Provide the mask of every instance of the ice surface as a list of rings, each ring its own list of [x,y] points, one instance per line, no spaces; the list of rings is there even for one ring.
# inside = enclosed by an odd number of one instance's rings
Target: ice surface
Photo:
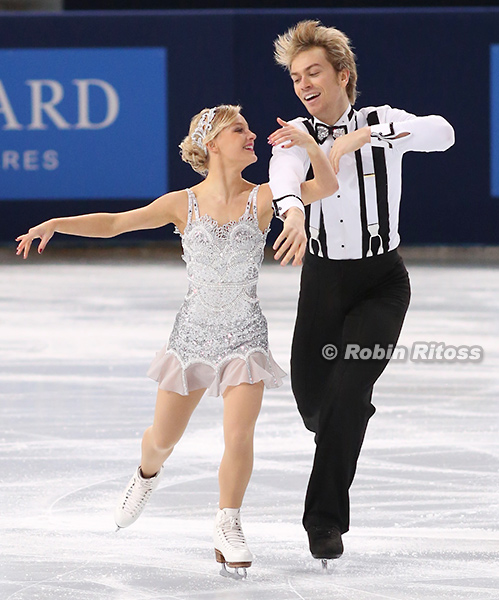
[[[255,559],[246,581],[236,582],[219,577],[211,541],[211,528],[217,505],[217,467],[222,453],[221,400],[204,398],[167,466],[165,477],[140,520],[128,529],[114,533],[113,507],[139,458],[141,434],[151,422],[156,385],[144,376],[150,361],[166,340],[187,285],[182,264],[133,263],[129,264],[40,264],[19,262],[0,266],[0,474],[0,599],[5,600],[158,600],[162,599],[239,600],[451,600],[499,600],[499,271],[493,268],[420,266],[410,268],[414,296],[400,344],[408,347],[422,340],[456,345],[483,345],[485,355],[481,363],[417,363],[406,360],[391,363],[375,390],[377,413],[370,424],[352,493],[352,530],[344,537],[346,552],[326,576],[310,556],[300,521],[303,499],[313,453],[313,438],[301,424],[287,380],[284,388],[267,392],[257,429],[255,468],[243,509],[243,526]],[[274,357],[287,369],[298,286],[299,271],[265,264],[258,290],[269,325]]]

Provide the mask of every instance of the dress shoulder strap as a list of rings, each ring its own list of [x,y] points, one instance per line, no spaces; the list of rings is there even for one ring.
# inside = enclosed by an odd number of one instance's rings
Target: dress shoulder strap
[[[199,210],[196,197],[193,191],[189,188],[187,188],[188,198],[188,213],[187,224],[191,223],[193,214],[194,214],[196,220],[199,220],[200,216],[199,214]]]
[[[257,198],[258,190],[260,186],[256,185],[251,191],[249,195],[247,204],[245,212],[245,214],[249,214],[251,210],[254,217],[257,218]]]

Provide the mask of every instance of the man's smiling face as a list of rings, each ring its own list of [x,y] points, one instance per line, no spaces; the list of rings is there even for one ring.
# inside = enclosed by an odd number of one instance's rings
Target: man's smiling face
[[[293,81],[295,92],[311,115],[324,122],[332,125],[345,111],[349,103],[345,87],[348,82],[349,72],[345,70],[337,72],[327,58],[326,51],[321,47],[313,47],[298,54],[293,60],[291,64],[290,74]]]

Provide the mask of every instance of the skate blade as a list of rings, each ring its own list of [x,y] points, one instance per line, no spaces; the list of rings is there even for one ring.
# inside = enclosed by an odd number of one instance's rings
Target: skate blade
[[[230,562],[226,561],[222,553],[217,549],[215,549],[216,561],[222,565],[220,573],[223,577],[233,578],[238,580],[247,578],[247,567],[251,566],[252,562],[248,561]],[[231,569],[235,569],[232,571],[227,569],[228,566],[230,570]]]
[[[234,571],[229,571],[226,565],[229,563],[222,563],[222,567],[220,571],[220,575],[224,577],[233,579],[238,580],[243,580],[247,578],[247,571],[245,567],[238,567],[234,568]]]
[[[319,559],[321,562],[321,573],[324,575],[330,575],[333,573],[334,567],[332,561],[335,559]]]

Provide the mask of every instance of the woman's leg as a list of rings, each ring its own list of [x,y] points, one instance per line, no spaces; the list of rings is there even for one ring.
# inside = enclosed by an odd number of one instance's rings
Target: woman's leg
[[[188,396],[183,396],[174,392],[158,389],[153,425],[145,431],[142,441],[142,447],[141,470],[144,477],[148,478],[153,476],[160,470],[162,465],[172,452],[174,447],[181,438],[186,428],[192,414],[204,393],[204,389],[192,391]]]
[[[254,384],[243,383],[237,386],[227,388],[224,394],[224,417],[223,421],[225,448],[219,471],[220,503],[220,508],[240,508],[253,469],[253,441],[255,424],[261,407],[264,385],[262,381]]]
[[[180,439],[189,421],[190,417],[200,400],[205,390],[197,390],[186,396],[158,389],[156,407],[153,425],[145,431],[142,442],[142,453],[141,468],[137,469],[126,488],[115,511],[115,520],[118,528],[128,527],[138,519],[151,495],[159,483],[162,464],[171,453],[175,445]]]

